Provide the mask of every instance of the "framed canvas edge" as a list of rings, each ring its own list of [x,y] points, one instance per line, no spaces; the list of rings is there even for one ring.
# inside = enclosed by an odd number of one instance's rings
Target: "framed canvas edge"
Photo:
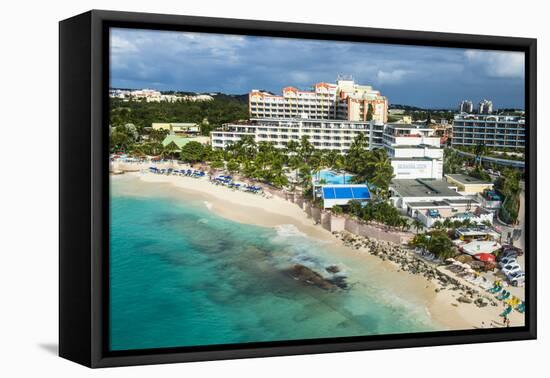
[[[91,124],[90,134],[92,155],[91,180],[91,235],[92,241],[90,257],[91,283],[91,352],[90,367],[110,367],[115,366],[261,357],[381,349],[418,347],[536,339],[536,120],[536,39],[477,35],[363,28],[355,27],[244,20],[94,10],[90,11],[91,19]],[[346,40],[353,36],[395,43],[401,39],[404,44],[446,45],[463,46],[523,51],[526,53],[528,73],[525,78],[526,90],[526,107],[529,122],[528,137],[528,158],[527,165],[529,174],[526,192],[528,215],[527,241],[530,255],[528,262],[528,298],[527,326],[513,330],[504,330],[482,335],[446,335],[446,330],[429,336],[417,337],[404,335],[400,339],[353,341],[349,342],[252,348],[229,349],[208,351],[144,354],[128,356],[108,356],[105,352],[105,317],[108,307],[104,300],[106,288],[102,283],[107,273],[104,268],[105,246],[109,236],[103,231],[106,219],[105,172],[108,156],[105,147],[106,135],[102,131],[102,124],[107,111],[105,97],[109,74],[106,70],[104,49],[106,41],[105,26],[112,23],[139,24],[143,29],[153,25],[168,27],[188,26],[217,30],[226,29],[241,33],[268,33],[265,35],[281,35],[289,33],[307,38],[332,37]]]

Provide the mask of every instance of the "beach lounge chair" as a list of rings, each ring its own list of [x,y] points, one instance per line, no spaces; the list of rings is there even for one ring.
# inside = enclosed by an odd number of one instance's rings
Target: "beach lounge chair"
[[[513,307],[509,306],[498,316],[502,317],[506,317],[507,316],[511,313],[512,309],[512,308]]]
[[[515,308],[517,312],[524,313],[525,311],[525,302],[523,301]]]
[[[488,281],[486,281],[480,284],[480,285],[483,289],[488,290],[490,290],[492,288],[492,284]]]
[[[504,297],[508,292],[507,290],[503,290],[497,297],[497,299],[502,300]]]
[[[496,298],[499,300],[502,300],[503,301],[509,298],[511,294],[511,293],[505,290],[504,290],[502,294]]]

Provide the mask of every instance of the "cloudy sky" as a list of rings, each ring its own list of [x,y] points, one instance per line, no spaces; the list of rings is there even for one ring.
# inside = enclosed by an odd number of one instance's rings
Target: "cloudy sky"
[[[471,99],[476,103],[485,98],[492,100],[496,108],[514,107],[524,108],[524,58],[523,53],[375,44],[262,37],[238,36],[213,34],[123,29],[111,29],[111,88],[146,88],[200,92],[220,92],[243,95],[253,89],[263,89],[278,93],[286,86],[295,86],[306,90],[318,81],[334,82],[339,74],[351,75],[357,83],[371,85],[389,98],[390,103],[435,108],[456,107],[461,99]]]

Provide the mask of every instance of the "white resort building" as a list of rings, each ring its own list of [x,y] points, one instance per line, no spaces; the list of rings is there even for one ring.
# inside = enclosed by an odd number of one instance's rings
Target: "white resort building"
[[[357,135],[362,133],[366,135],[370,147],[382,147],[382,140],[384,125],[371,122],[359,122],[336,120],[327,120],[296,118],[292,119],[264,118],[262,119],[252,119],[246,122],[225,124],[220,128],[211,132],[211,146],[216,149],[225,148],[238,141],[245,135],[251,135],[257,143],[262,142],[272,142],[276,148],[284,148],[290,140],[299,142],[303,136],[307,136],[314,147],[318,149],[324,149],[335,150],[342,153],[347,153],[352,141]]]
[[[257,143],[269,142],[278,148],[285,148],[291,140],[299,142],[305,135],[316,149],[333,150],[343,153],[347,153],[355,137],[360,134],[365,134],[369,148],[385,148],[391,160],[396,179],[441,179],[443,172],[443,151],[440,145],[441,141],[433,129],[428,127],[402,123],[386,124],[388,109],[388,99],[369,86],[355,84],[352,80],[338,80],[336,84],[322,83],[314,84],[314,91],[300,91],[293,87],[285,87],[281,96],[255,90],[249,93],[249,104],[250,120],[225,124],[211,132],[211,144],[214,149],[223,149],[238,141],[245,135],[252,136]]]
[[[382,142],[384,123],[387,119],[388,99],[369,86],[355,84],[353,80],[338,80],[336,84],[326,83],[316,83],[312,91],[302,91],[292,87],[285,87],[281,96],[253,89],[249,95],[250,121],[229,123],[211,132],[211,146],[216,149],[225,148],[238,141],[245,135],[253,136],[256,142],[271,142],[276,148],[283,148],[292,140],[299,142],[305,135],[316,149],[334,150],[343,153],[347,153],[354,138],[359,134],[365,134],[370,148],[383,146]]]
[[[457,187],[450,183],[444,180],[422,179],[413,180],[401,179],[393,179],[390,185],[390,190],[391,200],[394,206],[411,217],[419,219],[426,227],[432,227],[437,221],[442,222],[446,219],[453,221],[463,221],[467,219],[473,223],[480,224],[493,221],[494,213],[488,210],[483,208],[478,198],[474,196],[465,196],[457,192]]]
[[[394,170],[395,179],[442,179],[443,171],[443,150],[441,147],[441,138],[435,135],[435,130],[425,126],[401,124],[386,124],[383,137],[383,144],[387,152]]]

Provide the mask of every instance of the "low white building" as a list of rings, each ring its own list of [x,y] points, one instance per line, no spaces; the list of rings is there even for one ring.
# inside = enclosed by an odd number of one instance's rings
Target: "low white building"
[[[444,180],[424,179],[405,180],[401,179],[393,179],[390,184],[389,188],[391,199],[395,207],[407,212],[411,216],[415,216],[411,212],[411,203],[430,203],[434,201],[447,201],[451,200],[464,201],[472,201],[472,199],[467,198],[459,193]]]
[[[395,207],[399,209],[410,217],[419,219],[427,228],[432,227],[437,221],[442,222],[446,219],[453,221],[463,221],[467,219],[476,224],[482,224],[486,222],[493,223],[494,213],[483,209],[478,198],[471,196],[465,196],[457,192],[455,187],[451,186],[444,180],[417,179],[419,180],[392,180],[390,187],[391,200]]]
[[[332,119],[328,120],[324,119],[294,118],[293,119],[266,118],[262,119],[252,119],[248,121],[225,124],[210,133],[212,148],[217,149],[223,149],[238,141],[244,136],[248,135],[253,137],[256,143],[265,142],[270,142],[277,148],[285,148],[291,140],[299,142],[305,135],[315,149],[334,150],[343,153],[347,153],[355,137],[360,134],[364,134],[369,144],[369,148],[382,147],[382,138],[384,125],[373,121],[365,122],[360,122]]]

